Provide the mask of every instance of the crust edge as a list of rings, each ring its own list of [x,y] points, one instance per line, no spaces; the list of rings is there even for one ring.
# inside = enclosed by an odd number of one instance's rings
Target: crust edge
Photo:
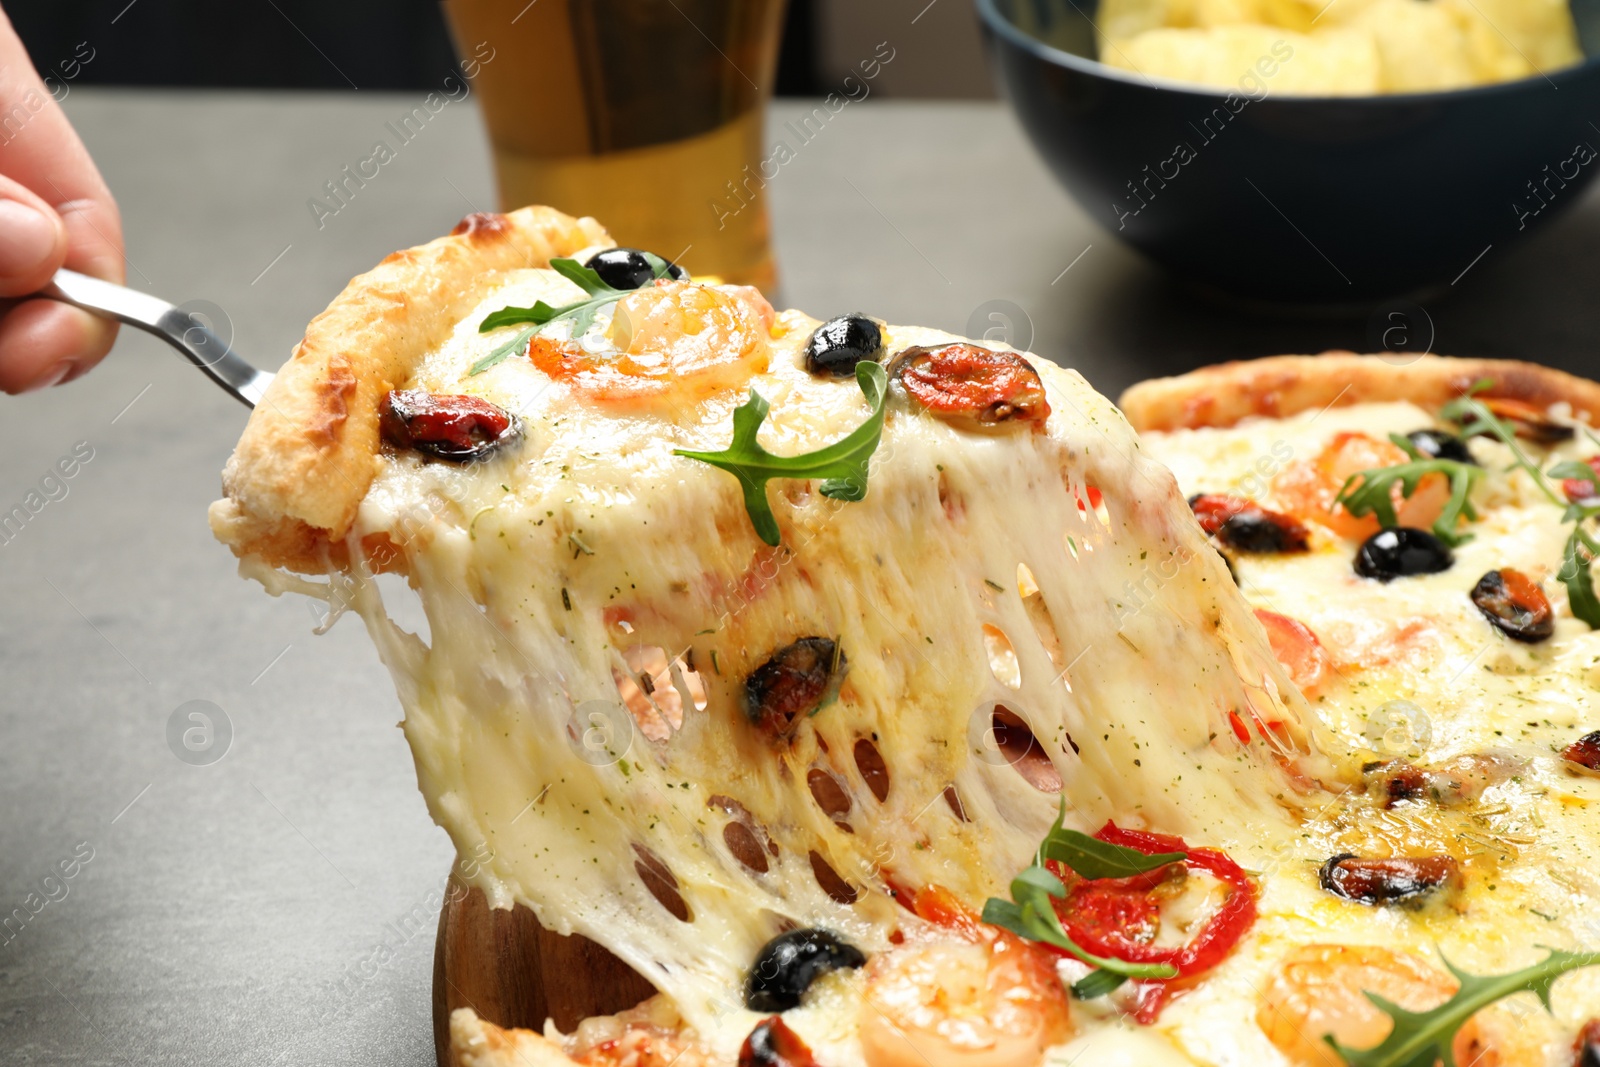
[[[256,408],[223,472],[223,499],[212,504],[208,516],[213,534],[240,556],[257,556],[270,565],[307,573],[322,573],[327,554],[342,555],[342,542],[376,473],[379,403],[388,391],[406,384],[422,360],[493,285],[495,272],[548,265],[550,259],[591,247],[615,244],[598,222],[535,205],[505,214],[470,214],[450,235],[389,255],[377,267],[355,278],[310,325]]]
[[[1544,410],[1565,403],[1577,418],[1600,425],[1600,384],[1548,367],[1516,360],[1428,356],[1391,363],[1396,357],[1335,351],[1316,356],[1280,356],[1218,364],[1173,377],[1153,379],[1134,385],[1123,393],[1118,404],[1137,432],[1231,426],[1251,416],[1284,418],[1308,409],[1388,401],[1409,401],[1435,408],[1468,391],[1477,380],[1492,381],[1484,395],[1524,401]]]
[[[451,1060],[453,1067],[574,1067],[574,1062],[560,1048],[540,1034],[529,1030],[506,1029],[482,1019],[469,1008],[458,1008],[450,1016],[450,1038]]]

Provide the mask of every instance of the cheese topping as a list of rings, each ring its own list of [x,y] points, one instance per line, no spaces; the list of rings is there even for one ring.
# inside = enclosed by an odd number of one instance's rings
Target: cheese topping
[[[1296,835],[1278,842],[1279,857],[1264,880],[1263,914],[1249,951],[1238,953],[1196,994],[1174,1004],[1161,1021],[1201,1063],[1238,1064],[1284,1062],[1257,1027],[1240,1027],[1290,947],[1316,942],[1384,946],[1437,959],[1436,950],[1475,975],[1507,972],[1540,957],[1537,947],[1592,948],[1600,939],[1600,878],[1594,873],[1600,834],[1600,780],[1570,773],[1558,755],[1569,742],[1599,725],[1600,634],[1572,617],[1557,575],[1569,526],[1524,471],[1510,472],[1512,452],[1497,441],[1476,437],[1469,447],[1488,472],[1473,498],[1480,515],[1448,571],[1381,582],[1356,577],[1351,564],[1356,544],[1315,525],[1310,553],[1233,556],[1242,594],[1255,607],[1291,617],[1308,626],[1331,657],[1332,670],[1313,700],[1317,714],[1345,749],[1368,761],[1408,759],[1425,766],[1464,766],[1460,761],[1487,757],[1489,785],[1476,803],[1453,810],[1431,803],[1386,808],[1358,792],[1327,798]],[[1378,440],[1438,425],[1436,417],[1410,404],[1383,403],[1310,411],[1282,420],[1253,419],[1234,427],[1143,435],[1146,451],[1172,469],[1185,493],[1234,493],[1273,509],[1290,506],[1280,490],[1292,465],[1311,460],[1340,433],[1362,433]],[[1447,908],[1377,910],[1336,899],[1317,888],[1316,867],[1330,856],[1346,852],[1378,856],[1447,853],[1462,859],[1467,886]],[[1556,611],[1555,635],[1538,645],[1515,642],[1492,627],[1467,594],[1486,571],[1510,567],[1539,581]],[[1579,970],[1557,985],[1553,1018],[1533,1003],[1509,1002],[1530,1058],[1502,1062],[1553,1063],[1569,1051],[1572,1031],[1600,1011],[1600,973]],[[1525,444],[1543,470],[1562,459],[1586,459],[1600,450],[1582,433],[1574,442],[1548,450]]]
[[[784,543],[770,550],[753,535],[736,477],[671,452],[725,447],[743,390],[726,390],[701,403],[612,404],[579,397],[519,357],[473,377],[467,370],[506,338],[477,331],[483,315],[507,305],[567,304],[579,291],[551,271],[512,272],[427,360],[409,388],[481,395],[522,419],[521,443],[471,467],[385,454],[350,537],[352,555],[404,570],[423,607],[425,635],[397,626],[368,568],[333,575],[335,600],[360,612],[397,682],[422,793],[462,854],[489,853],[476,882],[497,907],[525,903],[549,929],[593,938],[654,982],[716,1050],[730,1056],[754,1022],[739,993],[756,950],[788,925],[828,927],[870,954],[923,925],[891,899],[888,884],[946,887],[975,912],[1026,864],[1064,795],[1071,824],[1090,832],[1110,817],[1229,849],[1249,867],[1263,825],[1285,825],[1309,770],[1313,722],[1164,469],[1145,457],[1121,415],[1074,374],[1037,361],[1052,411],[1044,432],[971,433],[919,411],[895,387],[864,501],[831,501],[805,481],[774,481],[770,491]],[[748,383],[772,404],[761,444],[780,455],[817,449],[859,426],[868,409],[855,382],[807,375],[799,351],[816,322],[792,311],[774,323],[767,368]],[[742,708],[745,679],[781,648],[808,636],[836,641],[847,672],[836,697],[780,741],[755,730]],[[888,351],[955,340],[933,330],[890,327]],[[1251,722],[1257,736],[1241,746],[1230,723]],[[833,1064],[856,1062],[859,1051],[834,1048]]]
[[[478,331],[484,316],[505,306],[565,305],[583,294],[551,270],[512,271],[426,360],[408,389],[478,395],[518,417],[521,439],[470,465],[385,451],[348,541],[353,565],[321,588],[253,566],[269,589],[313,592],[360,613],[397,683],[422,793],[462,855],[487,855],[474,880],[495,906],[527,905],[548,929],[594,939],[650,980],[717,1058],[730,1060],[760,1017],[743,1006],[744,978],[762,945],[793,926],[827,928],[870,955],[941,934],[895,901],[895,888],[943,887],[974,914],[1026,866],[1064,798],[1068,825],[1090,833],[1110,819],[1227,851],[1261,885],[1260,921],[1235,953],[1147,1028],[1130,1023],[1131,991],[1073,1005],[1075,1035],[1045,1059],[1095,1050],[1096,1063],[1291,1063],[1251,1020],[1286,951],[1317,941],[1430,951],[1435,943],[1478,974],[1527,963],[1531,944],[1582,945],[1600,886],[1587,870],[1600,830],[1600,789],[1565,772],[1555,754],[1592,717],[1600,638],[1571,617],[1553,573],[1564,537],[1559,516],[1494,443],[1473,445],[1492,472],[1478,495],[1482,519],[1449,572],[1382,585],[1353,575],[1350,543],[1314,526],[1309,554],[1238,558],[1239,588],[1183,501],[1192,492],[1234,492],[1278,508],[1273,479],[1341,431],[1404,432],[1433,422],[1410,405],[1371,405],[1137,440],[1119,413],[1075,374],[1035,360],[1051,410],[1046,423],[979,430],[938,419],[893,386],[863,501],[830,500],[815,482],[775,479],[767,489],[783,538],[771,549],[754,534],[737,476],[673,452],[724,449],[747,384],[771,404],[759,442],[779,456],[815,451],[852,432],[870,413],[856,382],[807,374],[800,351],[817,321],[788,311],[752,340],[750,306],[739,312],[740,367],[680,387],[611,391],[619,342],[640,362],[641,318],[573,337],[562,320],[539,332],[547,347],[471,373],[510,333]],[[1421,850],[1465,858],[1466,888],[1451,908],[1373,910],[1319,889],[1316,868],[1333,854],[1405,855]],[[1480,802],[1458,810],[1388,811],[1344,787],[1363,760],[1404,756],[1481,759],[1496,769]],[[826,653],[834,687],[784,736],[755,723],[746,681],[796,641]],[[862,1064],[863,973],[835,972],[784,1018],[829,1067]],[[1521,647],[1494,631],[1465,594],[1483,571],[1515,566],[1544,584],[1560,616],[1551,642]],[[1331,674],[1307,702],[1278,663],[1252,607],[1299,619],[1327,649]],[[1600,1002],[1600,977],[1581,971],[1528,1033],[1550,1051]],[[1218,905],[1217,886],[1197,877],[1196,890],[1166,913],[1163,946],[1192,937]],[[711,308],[746,297],[727,287],[684,302],[690,332],[719,329]],[[958,340],[932,329],[888,327],[887,352]],[[380,584],[380,569],[406,574],[410,591]]]

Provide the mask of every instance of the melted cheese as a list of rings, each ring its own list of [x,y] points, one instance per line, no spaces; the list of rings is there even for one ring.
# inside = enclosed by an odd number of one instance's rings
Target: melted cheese
[[[828,927],[872,954],[899,937],[936,936],[890,898],[888,884],[945,886],[975,911],[1028,862],[1059,801],[1036,786],[1043,763],[1061,779],[1069,824],[1091,832],[1108,818],[1222,848],[1260,875],[1262,918],[1238,951],[1148,1030],[1130,1026],[1120,996],[1074,1007],[1077,1035],[1044,1059],[1106,1063],[1284,1064],[1251,1018],[1282,954],[1314,940],[1446,951],[1479,973],[1528,962],[1533,944],[1580,945],[1599,885],[1586,871],[1600,832],[1600,790],[1563,772],[1551,754],[1591,717],[1600,639],[1564,613],[1554,641],[1529,649],[1498,638],[1463,595],[1484,569],[1511,565],[1550,582],[1562,536],[1554,509],[1536,504],[1522,475],[1489,478],[1477,535],[1448,574],[1379,586],[1352,576],[1349,544],[1319,532],[1308,556],[1241,560],[1243,598],[1183,503],[1192,491],[1238,491],[1272,504],[1271,477],[1342,429],[1403,432],[1431,421],[1408,405],[1379,405],[1136,440],[1119,413],[1075,374],[1036,360],[1053,411],[1043,432],[972,433],[917,411],[895,387],[863,502],[829,501],[812,482],[774,481],[768,490],[785,542],[770,550],[754,536],[735,477],[671,451],[724,448],[743,391],[631,413],[577,398],[519,357],[473,377],[467,369],[506,338],[476,329],[486,312],[581,295],[552,271],[513,271],[426,361],[411,388],[480,394],[521,417],[524,440],[491,460],[465,467],[386,453],[348,541],[354,560],[370,549],[407,574],[422,608],[414,634],[395,620],[412,614],[359,563],[320,592],[362,616],[397,684],[422,793],[462,855],[488,856],[474,880],[496,906],[528,905],[547,928],[594,939],[650,979],[717,1058],[730,1059],[759,1017],[742,1007],[742,982],[758,948],[787,925]],[[1413,817],[1314,789],[1337,780],[1322,751],[1350,767],[1371,756],[1373,718],[1401,696],[1426,709],[1430,758],[1494,751],[1533,761],[1469,812]],[[816,321],[789,311],[773,327],[769,365],[751,383],[772,405],[760,439],[780,455],[814,450],[852,431],[868,413],[855,382],[815,379],[798,354]],[[1362,909],[1317,888],[1315,868],[1332,853],[1418,847],[1471,853],[1463,912]],[[779,648],[810,635],[838,640],[850,669],[838,696],[781,743],[752,728],[740,707],[745,678]],[[787,1020],[829,1067],[856,1067],[862,974],[830,975]],[[1274,661],[1250,605],[1303,619],[1334,652],[1340,669],[1312,709]],[[1600,1000],[1600,979],[1588,971],[1563,980],[1555,1021],[1529,1024],[1549,1054]],[[1035,747],[1016,765],[991,730],[997,706],[1027,723]],[[766,849],[764,872],[748,868],[723,834],[737,818]],[[652,864],[669,873],[682,904],[677,918],[641,875]],[[932,330],[890,327],[888,351],[955,339]],[[857,762],[863,743],[887,766],[887,790]],[[856,899],[846,904],[818,882],[829,869]],[[819,771],[835,786],[826,811],[809,784]],[[269,588],[319,591],[254,567]],[[1192,935],[1174,910],[1165,938]],[[1505,466],[1494,445],[1476,444],[1484,461]]]
[[[1053,411],[1045,432],[970,433],[915,410],[895,386],[865,500],[851,504],[820,497],[813,482],[775,481],[769,490],[785,536],[776,552],[754,537],[735,477],[671,451],[724,448],[741,393],[629,415],[575,398],[519,357],[472,377],[467,368],[506,338],[477,332],[482,315],[503,306],[576,300],[579,292],[550,271],[513,272],[427,361],[411,387],[481,395],[520,415],[525,440],[495,460],[466,467],[385,454],[348,543],[396,545],[426,617],[426,638],[396,625],[366,567],[333,576],[333,598],[361,613],[397,683],[419,781],[432,813],[464,855],[490,855],[475,880],[496,906],[528,905],[547,928],[593,938],[652,980],[717,1053],[730,1057],[757,1018],[740,1004],[743,979],[758,949],[788,924],[832,928],[871,953],[920,923],[890,899],[887,883],[946,886],[976,911],[1027,863],[1058,805],[1014,768],[991,731],[996,704],[1022,719],[1062,781],[1069,823],[1091,832],[1109,818],[1228,848],[1246,864],[1266,862],[1264,826],[1288,832],[1316,724],[1189,514],[1169,473],[1145,456],[1119,412],[1074,374],[1036,360]],[[769,369],[750,382],[773,406],[761,441],[778,454],[814,450],[860,425],[868,409],[854,381],[818,380],[805,372],[798,352],[816,321],[790,311],[774,327]],[[805,721],[791,742],[775,742],[752,728],[739,707],[744,678],[779,648],[806,635],[837,638],[850,667],[837,701]],[[704,708],[681,671],[641,728],[617,692],[640,648],[660,648],[697,669]],[[846,1013],[811,1011],[796,1026],[840,1067],[860,1061]],[[724,797],[738,801],[771,849],[765,874],[746,868],[726,846]],[[640,877],[641,847],[672,873],[689,919],[675,918]],[[829,772],[848,798],[848,812],[824,813],[807,787],[809,771]],[[855,760],[864,741],[888,766],[888,791],[880,801]],[[931,330],[890,327],[889,351],[955,339]],[[1230,713],[1278,731],[1242,747],[1230,729]],[[818,883],[821,862],[854,890],[854,904],[840,903]]]

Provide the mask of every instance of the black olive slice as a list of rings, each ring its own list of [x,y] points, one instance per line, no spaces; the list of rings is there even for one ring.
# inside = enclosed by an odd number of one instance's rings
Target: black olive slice
[[[1448,460],[1476,466],[1480,465],[1472,455],[1465,442],[1461,438],[1443,431],[1428,429],[1420,429],[1406,435],[1418,452],[1427,457]]]
[[[859,312],[831,319],[817,327],[808,340],[804,349],[806,368],[811,374],[823,377],[847,378],[854,376],[856,364],[863,361],[884,362],[884,344],[879,324]]]
[[[584,265],[595,272],[609,287],[619,290],[634,290],[650,284],[655,278],[654,270],[643,252],[639,249],[619,247],[604,250],[591,257]],[[687,280],[689,274],[681,267],[667,260],[669,276],[677,280]]]
[[[1408,527],[1394,527],[1381,530],[1370,537],[1359,547],[1353,566],[1358,575],[1384,582],[1400,577],[1436,573],[1448,570],[1454,563],[1453,553],[1439,538],[1426,531]]]
[[[829,931],[813,928],[788,931],[768,942],[758,954],[747,977],[745,1003],[751,1011],[780,1012],[798,1006],[803,995],[819,977],[834,970],[859,968],[867,961],[860,950]]]

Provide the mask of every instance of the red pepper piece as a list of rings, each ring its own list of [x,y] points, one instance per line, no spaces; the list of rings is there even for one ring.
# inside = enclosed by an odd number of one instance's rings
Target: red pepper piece
[[[1168,875],[1166,871],[1149,872],[1133,879],[1074,880],[1074,876],[1052,861],[1052,869],[1075,887],[1100,883],[1079,893],[1076,899],[1091,906],[1085,913],[1074,909],[1074,892],[1056,903],[1057,913],[1070,939],[1092,954],[1143,964],[1168,964],[1178,971],[1177,978],[1150,983],[1162,985],[1201,974],[1222,962],[1248,931],[1257,918],[1258,889],[1243,869],[1218,849],[1190,848],[1180,837],[1122,829],[1110,821],[1094,836],[1105,842],[1132,848],[1148,855],[1167,852],[1185,851],[1185,868],[1207,872],[1232,891],[1193,939],[1182,947],[1161,947],[1151,943],[1155,933],[1148,926],[1158,915],[1157,901],[1149,900],[1149,907],[1123,898],[1150,894]],[[1141,999],[1155,995],[1141,991]],[[1159,1012],[1159,1002],[1151,1010]]]

